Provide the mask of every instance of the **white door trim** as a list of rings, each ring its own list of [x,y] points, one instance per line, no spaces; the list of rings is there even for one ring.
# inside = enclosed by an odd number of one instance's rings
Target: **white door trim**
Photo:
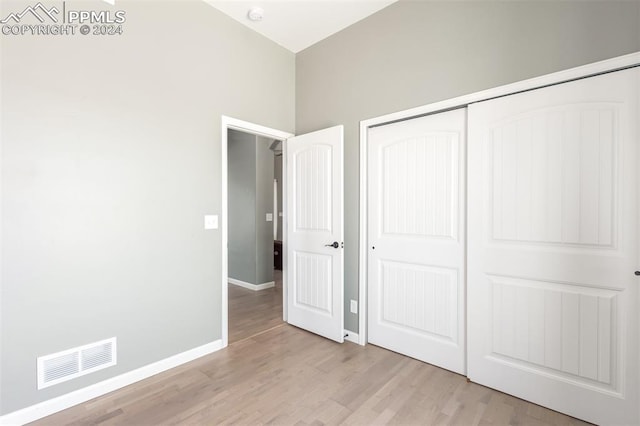
[[[392,122],[467,106],[469,104],[508,95],[608,72],[640,65],[640,52],[633,53],[569,69],[521,81],[426,105],[360,121],[360,198],[359,209],[360,213],[359,242],[359,321],[358,344],[363,345],[367,343],[366,322],[367,314],[366,310],[367,304],[367,232],[368,227],[367,218],[367,193],[368,189],[367,162],[368,128],[374,126]]]
[[[222,115],[221,118],[221,157],[222,187],[221,226],[222,234],[221,243],[222,263],[221,286],[222,290],[221,299],[221,333],[222,347],[228,346],[228,219],[228,141],[228,130],[232,129],[283,141],[283,149],[286,144],[286,140],[294,135],[290,133]],[[286,302],[287,298],[286,287],[287,273],[286,275],[287,262],[286,253],[283,257],[283,320],[287,321]],[[283,158],[283,188],[286,188],[286,162]],[[283,203],[283,224],[286,223],[286,211]],[[283,241],[286,241],[286,226],[283,230]]]

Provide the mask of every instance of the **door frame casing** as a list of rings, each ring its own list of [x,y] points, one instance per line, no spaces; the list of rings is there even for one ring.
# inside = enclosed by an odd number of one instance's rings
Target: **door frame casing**
[[[426,105],[360,121],[360,180],[359,191],[360,195],[359,210],[359,270],[358,289],[359,319],[358,342],[361,346],[367,343],[367,322],[368,302],[367,298],[368,238],[368,201],[367,197],[368,185],[368,128],[447,111],[453,109],[462,108],[474,103],[558,84],[640,65],[640,52],[629,54],[521,81],[473,93]],[[467,144],[474,143],[468,139]]]
[[[221,300],[221,333],[222,347],[228,347],[228,130],[234,130],[283,141],[283,153],[286,152],[286,139],[295,136],[291,133],[267,127],[227,116],[221,115],[221,150],[222,196],[220,226],[222,231],[221,240],[222,265]],[[287,218],[286,205],[286,158],[283,158],[282,164],[283,176],[282,183],[283,191],[283,242],[287,239],[285,222]],[[282,268],[283,276],[283,320],[287,321],[287,308],[286,304],[287,292],[287,256],[284,252]],[[278,212],[274,212],[274,220],[277,220]]]

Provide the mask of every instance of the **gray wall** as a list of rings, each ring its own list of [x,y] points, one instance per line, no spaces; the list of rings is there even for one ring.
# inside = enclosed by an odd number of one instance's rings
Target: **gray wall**
[[[256,275],[258,284],[270,282],[274,280],[273,270],[274,266],[273,221],[266,222],[266,213],[273,213],[274,179],[274,153],[269,148],[273,140],[260,137],[256,137],[256,214],[255,218],[256,222]]]
[[[278,196],[277,205],[278,209],[277,216],[278,223],[277,234],[277,240],[282,241],[283,235],[283,217],[279,215],[283,210],[283,184],[282,177],[283,179],[282,166],[282,155],[277,155],[279,156],[275,156],[274,163],[274,176],[277,180]]]
[[[256,265],[256,220],[254,212],[256,208],[256,135],[230,130],[228,134],[228,273],[230,278],[234,278],[248,283],[257,284]]]
[[[269,148],[272,140],[241,132],[230,130],[228,142],[228,207],[229,211],[228,232],[228,271],[230,277],[252,284],[261,284],[273,281],[273,222],[266,222],[266,214],[273,212],[273,192],[274,164],[273,153]]]
[[[67,0],[67,9],[127,10],[123,36],[0,36],[1,142],[1,211],[0,334],[1,348],[0,413],[8,413],[221,338],[221,231],[203,231],[203,215],[221,213],[221,171],[220,118],[222,114],[290,132],[294,130],[294,55],[200,1],[162,1],[146,2],[117,0],[115,8],[101,1],[80,4]],[[118,366],[40,391],[36,391],[36,357],[113,336],[118,336]],[[3,16],[34,3],[1,1],[0,11]]]
[[[357,299],[358,276],[359,182],[359,145],[358,126],[360,120],[449,98],[640,50],[640,2],[632,1],[620,2],[609,0],[603,1],[532,2],[528,1],[506,2],[401,1],[301,52],[296,57],[296,133],[300,134],[339,124],[345,124],[345,324],[347,329],[358,332],[357,316],[348,311],[349,299]]]

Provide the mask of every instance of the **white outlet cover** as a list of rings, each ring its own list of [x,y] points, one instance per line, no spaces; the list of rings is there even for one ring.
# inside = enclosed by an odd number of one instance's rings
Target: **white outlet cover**
[[[273,214],[271,213],[266,213],[266,221],[268,222],[272,222],[273,220]]]
[[[350,309],[351,313],[356,314],[358,313],[358,309],[357,302],[356,300],[351,300],[350,303]]]
[[[205,230],[212,229],[218,229],[218,216],[216,215],[205,215],[204,218],[204,228]]]

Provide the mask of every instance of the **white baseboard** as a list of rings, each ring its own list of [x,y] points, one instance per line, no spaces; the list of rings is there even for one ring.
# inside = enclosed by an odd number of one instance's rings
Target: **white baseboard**
[[[218,340],[186,351],[126,373],[52,399],[0,416],[0,425],[22,425],[42,418],[124,387],[165,371],[222,349],[222,340]]]
[[[344,330],[344,340],[352,342],[357,344],[361,344],[360,341],[359,335],[358,334],[348,330]]]
[[[275,282],[273,281],[268,282],[259,284],[254,284],[228,277],[228,283],[238,286],[252,290],[257,291],[266,289],[271,288],[275,286]]]

